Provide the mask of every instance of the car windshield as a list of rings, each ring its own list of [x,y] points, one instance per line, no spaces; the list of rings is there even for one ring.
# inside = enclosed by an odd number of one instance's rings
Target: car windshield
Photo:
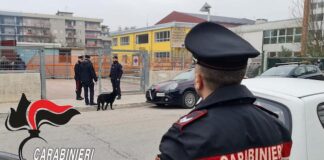
[[[190,80],[194,78],[194,70],[189,70],[191,71],[184,72],[179,74],[172,79],[174,80]]]
[[[275,67],[271,68],[263,73],[263,74],[260,75],[262,76],[282,76],[284,77],[289,76],[289,75],[294,68],[296,68],[296,66],[278,66],[280,67]]]

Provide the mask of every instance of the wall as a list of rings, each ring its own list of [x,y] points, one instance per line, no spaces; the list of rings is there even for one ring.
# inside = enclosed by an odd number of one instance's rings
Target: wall
[[[66,43],[66,39],[65,26],[65,20],[63,19],[50,19],[50,24],[51,26],[50,31],[51,29],[51,34],[54,35],[55,43],[60,43],[63,47]]]
[[[23,93],[27,94],[26,95],[28,100],[34,101],[35,100],[39,100],[41,97],[41,89],[40,74],[38,73],[1,73],[0,76],[0,103],[14,102],[18,102],[19,101],[22,94]]]

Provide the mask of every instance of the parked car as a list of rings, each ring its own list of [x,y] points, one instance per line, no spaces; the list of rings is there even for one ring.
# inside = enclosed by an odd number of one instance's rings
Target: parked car
[[[291,155],[291,160],[323,160],[324,158],[323,152],[324,144],[324,81],[309,80],[294,78],[296,79],[288,78],[274,78],[261,78],[247,79],[243,80],[243,84],[247,86],[254,94],[257,98],[255,104],[273,112],[279,116],[279,120],[289,129],[292,135],[293,143]]]
[[[198,96],[194,88],[194,69],[192,69],[185,72],[181,73],[176,76],[171,80],[166,81],[155,84],[150,87],[146,92],[146,96],[147,102],[156,104],[157,106],[172,105],[181,106],[185,108],[193,108],[196,103],[198,99]]]
[[[280,77],[301,78],[305,79],[309,79],[324,80],[324,76],[320,69],[318,67],[314,65],[300,64],[280,64],[280,65],[273,67],[269,69],[260,75],[259,77],[271,77],[275,76]]]

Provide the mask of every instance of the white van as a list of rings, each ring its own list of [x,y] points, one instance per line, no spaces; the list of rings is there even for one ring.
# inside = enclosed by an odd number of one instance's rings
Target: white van
[[[258,98],[255,104],[261,106],[278,114],[280,119],[292,133],[293,145],[290,159],[295,160],[324,160],[324,81],[320,81],[304,79],[288,78],[256,78],[252,79],[245,79],[243,82],[254,94]]]

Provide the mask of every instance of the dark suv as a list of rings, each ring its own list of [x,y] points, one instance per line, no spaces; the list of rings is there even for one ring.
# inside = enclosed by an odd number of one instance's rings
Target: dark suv
[[[277,64],[276,66],[269,69],[260,75],[260,77],[272,77],[274,76],[283,77],[300,78],[307,79],[324,80],[324,76],[320,69],[317,66],[313,65],[304,64],[300,64],[296,63],[298,64]]]

